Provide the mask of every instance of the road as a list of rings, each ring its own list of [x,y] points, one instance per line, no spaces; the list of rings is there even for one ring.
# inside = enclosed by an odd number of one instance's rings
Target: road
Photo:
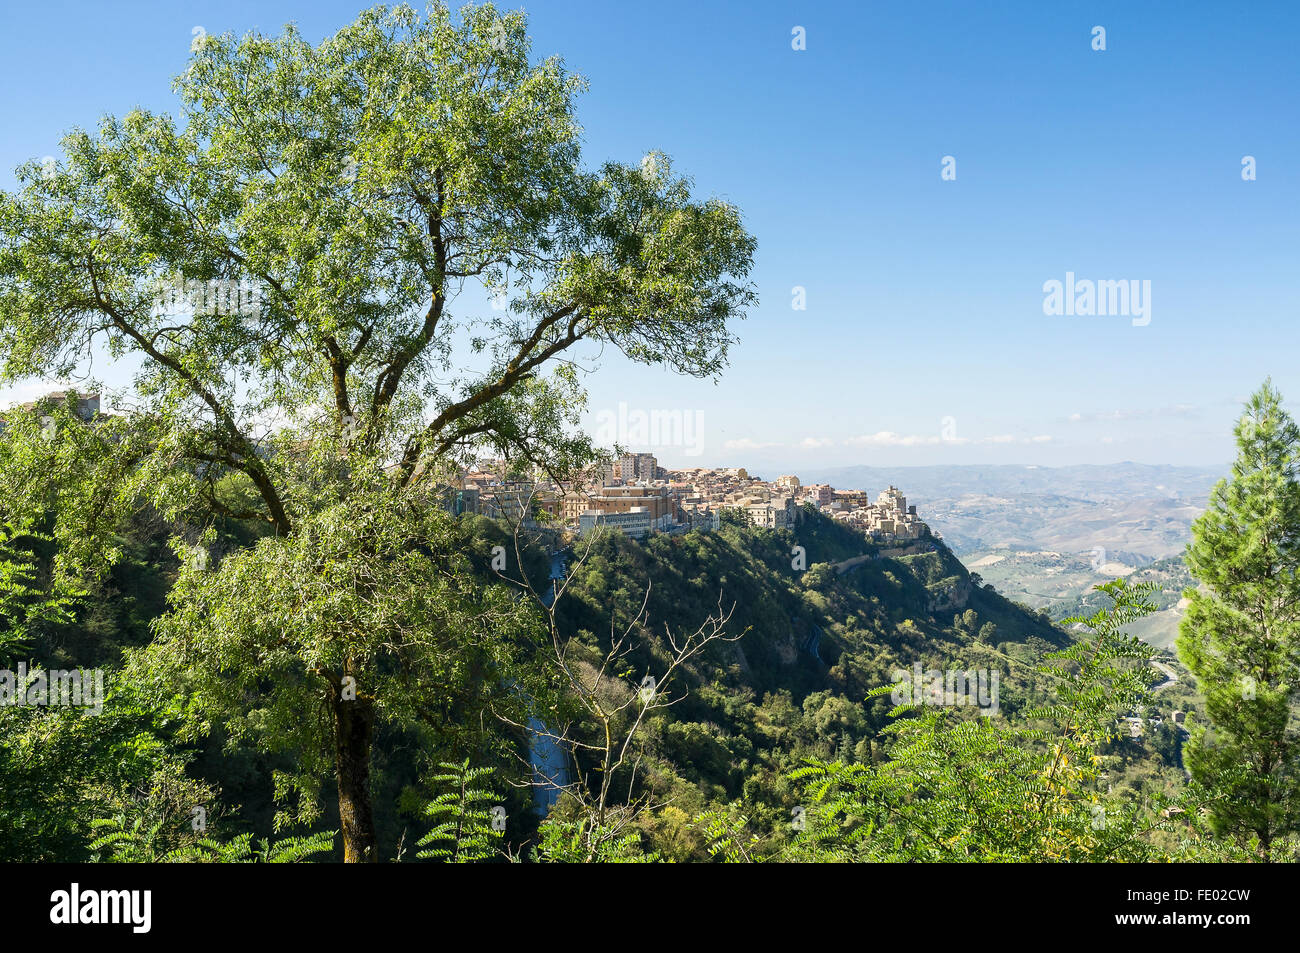
[[[1152,659],[1151,664],[1166,676],[1165,680],[1154,686],[1151,690],[1154,691],[1179,681],[1177,673],[1171,668],[1163,663]]]

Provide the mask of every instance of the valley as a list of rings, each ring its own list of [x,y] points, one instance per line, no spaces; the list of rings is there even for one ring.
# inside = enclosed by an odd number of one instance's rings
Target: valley
[[[1093,586],[1118,577],[1156,583],[1158,612],[1133,624],[1130,631],[1158,648],[1172,648],[1181,615],[1181,592],[1192,581],[1181,561],[1193,521],[1204,508],[1210,489],[1222,473],[1212,468],[1157,466],[1128,463],[1054,468],[1029,466],[943,466],[883,469],[860,467],[809,474],[812,479],[836,480],[866,487],[896,483],[907,486],[920,511],[967,568],[1008,598],[1062,619],[1096,607]]]

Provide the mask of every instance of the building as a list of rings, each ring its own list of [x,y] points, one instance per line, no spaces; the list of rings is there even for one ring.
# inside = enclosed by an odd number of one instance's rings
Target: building
[[[869,532],[878,535],[903,539],[915,539],[930,536],[929,526],[918,518],[915,505],[908,505],[905,497],[900,490],[891,485],[879,494],[875,504],[865,508],[861,520]]]
[[[586,534],[601,526],[615,529],[632,538],[641,538],[653,532],[669,529],[672,525],[671,517],[667,513],[657,518],[653,517],[649,508],[644,506],[635,506],[625,511],[611,512],[604,512],[592,510],[582,513],[579,519],[579,533]]]
[[[742,507],[745,514],[752,524],[759,527],[777,529],[792,526],[797,520],[799,511],[794,496],[776,496],[765,502],[750,503]]]
[[[81,419],[88,422],[101,412],[101,394],[97,392],[91,393],[84,393],[69,391],[54,391],[35,400],[20,404],[21,410],[30,411],[47,408],[52,405],[65,405],[71,397],[75,396],[76,402],[75,414]]]
[[[558,514],[561,510],[559,499],[553,491],[528,482],[493,483],[471,487],[478,490],[478,512],[487,517],[511,522],[536,523],[542,513]]]
[[[461,515],[465,513],[480,513],[479,489],[475,487],[461,488],[442,486],[437,489],[437,497],[440,507],[453,515]]]
[[[663,472],[652,453],[626,453],[618,457],[606,471],[606,483],[624,483],[638,481],[651,481],[659,478]]]
[[[831,508],[838,510],[850,510],[870,507],[870,497],[866,490],[831,490]]]
[[[564,525],[569,526],[578,525],[581,514],[591,508],[591,494],[580,490],[571,490],[561,498],[561,519]]]
[[[634,508],[643,507],[649,511],[654,521],[666,516],[671,520],[675,507],[671,493],[666,486],[653,486],[635,485],[631,486],[607,486],[593,492],[566,496],[564,514],[572,513],[581,500],[581,507],[577,512],[595,511],[607,514],[611,513],[628,512]]]
[[[895,486],[891,485],[879,494],[875,505],[883,509],[901,513],[907,510],[906,497]]]
[[[48,413],[55,405],[66,405],[71,397],[75,397],[76,403],[74,413],[81,420],[88,423],[101,414],[101,396],[99,392],[85,393],[69,391],[54,391],[34,401],[30,401],[19,405],[20,409],[30,412],[37,411]],[[5,425],[3,415],[0,415],[0,433],[4,433]]]
[[[684,514],[682,522],[684,530],[688,532],[695,530],[707,532],[717,530],[720,526],[721,510],[716,508],[712,509],[704,507],[688,509]]]
[[[810,500],[815,503],[820,507],[826,507],[830,506],[833,500],[833,488],[828,484],[812,484],[802,487],[804,498]]]

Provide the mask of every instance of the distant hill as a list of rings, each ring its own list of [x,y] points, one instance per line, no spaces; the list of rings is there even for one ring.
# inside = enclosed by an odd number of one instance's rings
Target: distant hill
[[[891,468],[857,467],[812,471],[800,479],[876,491],[892,483],[900,487],[930,525],[942,534],[950,548],[963,558],[1000,550],[1046,550],[1069,554],[1090,553],[1098,549],[1123,554],[1137,565],[1182,553],[1188,539],[1190,525],[1206,504],[1209,491],[1228,469],[1124,464],[1062,467],[1011,466],[938,466]]]
[[[915,502],[970,494],[985,495],[1044,494],[1095,501],[1117,498],[1160,497],[1202,502],[1215,481],[1226,474],[1228,467],[1192,467],[1128,463],[1050,467],[1027,465],[978,465],[897,467],[887,468],[866,466],[800,471],[799,475],[804,482],[828,482],[836,486],[882,489],[891,483],[903,489]]]
[[[1132,632],[1160,648],[1172,644],[1182,612],[1176,604],[1190,577],[1180,563],[1194,519],[1204,510],[1210,489],[1229,469],[1124,464],[1062,467],[1010,466],[935,466],[900,468],[855,467],[800,473],[801,480],[877,491],[892,483],[902,489],[924,518],[968,568],[1011,599],[1060,618],[1095,607],[1094,585],[1119,576],[1158,583],[1160,612],[1134,625]]]

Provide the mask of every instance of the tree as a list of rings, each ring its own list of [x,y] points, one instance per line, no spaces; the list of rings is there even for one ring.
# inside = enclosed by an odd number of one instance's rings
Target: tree
[[[345,861],[374,861],[378,854],[370,790],[371,752],[377,730],[388,727],[424,732],[447,751],[463,745],[487,709],[523,718],[527,698],[545,698],[546,684],[528,649],[544,631],[531,607],[503,585],[487,585],[466,553],[460,524],[442,510],[405,504],[396,490],[387,487],[376,499],[354,498],[331,509],[301,518],[293,535],[266,537],[253,547],[226,557],[214,570],[185,565],[172,595],[173,610],[157,622],[154,642],[129,656],[128,676],[153,689],[155,704],[165,710],[179,705],[197,734],[220,722],[232,746],[250,740],[263,749],[290,754],[296,770],[277,774],[277,793],[295,806],[278,823],[315,821],[321,811],[316,797],[322,779],[335,775]]]
[[[265,584],[266,609],[297,611],[289,589],[248,569],[311,566],[309,553],[291,539],[305,526],[340,523],[335,507],[386,483],[402,499],[424,501],[456,462],[487,450],[559,477],[590,465],[599,456],[588,438],[573,431],[585,402],[575,359],[609,346],[636,361],[703,378],[720,373],[733,337],[728,325],[756,300],[748,278],[755,244],[733,206],[697,198],[666,155],[584,169],[573,101],[585,85],[556,58],[532,62],[523,14],[434,3],[423,18],[409,7],[376,7],[314,47],[288,26],[281,35],[207,36],[176,83],[183,121],[140,109],[67,136],[53,169],[31,162],[19,169],[20,190],[0,195],[0,381],[69,376],[100,352],[139,363],[133,386],[116,401],[126,412],[92,427],[63,427],[50,442],[28,441],[0,459],[5,513],[52,514],[62,576],[101,571],[114,558],[113,527],[146,505],[174,519],[202,514],[261,525],[278,540],[205,582],[193,575],[177,594],[169,674],[233,702],[252,675],[222,666],[221,640],[185,603],[191,598],[248,624],[231,644],[257,665],[282,618],[243,618],[238,601]],[[321,593],[288,685],[329,684],[383,670],[392,645],[381,628],[357,644],[340,635],[359,619]],[[365,824],[365,779],[374,719],[333,711],[333,767],[358,814],[342,824],[346,859],[374,858],[373,832]],[[494,295],[493,312],[475,307],[466,287]],[[375,604],[364,609],[376,625],[390,618]],[[325,706],[324,694],[305,692],[298,700]],[[359,712],[378,689],[362,685]],[[163,662],[165,648],[140,660]]]
[[[807,829],[785,849],[792,859],[968,862],[1141,860],[1151,855],[1145,836],[1168,819],[1150,807],[1105,800],[1099,789],[1100,749],[1117,737],[1117,718],[1146,698],[1152,649],[1122,631],[1127,624],[1152,611],[1150,584],[1132,586],[1119,579],[1098,587],[1113,603],[1083,620],[1093,634],[1048,657],[1042,671],[1055,681],[1055,701],[1027,713],[1026,723],[1009,723],[997,717],[960,718],[951,710],[932,708],[893,722],[884,732],[894,739],[883,764],[850,764],[813,760],[791,776],[804,784]]]
[[[1238,451],[1230,476],[1214,486],[1206,512],[1194,523],[1185,561],[1200,586],[1185,593],[1189,601],[1177,644],[1180,657],[1197,678],[1209,724],[1195,727],[1184,756],[1193,777],[1211,792],[1210,812],[1214,828],[1253,850],[1260,861],[1269,861],[1275,841],[1300,827],[1300,793],[1297,789],[1298,738],[1292,724],[1292,703],[1300,675],[1300,476],[1297,466],[1300,430],[1282,407],[1282,397],[1268,381],[1250,399],[1234,430]]]

